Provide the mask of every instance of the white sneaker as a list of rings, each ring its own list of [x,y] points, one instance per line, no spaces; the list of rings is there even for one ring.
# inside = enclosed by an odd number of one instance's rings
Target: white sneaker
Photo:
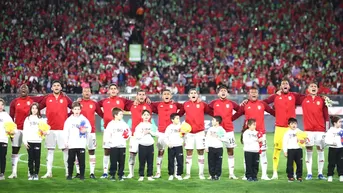
[[[179,180],[183,180],[182,176],[176,176],[176,179]]]
[[[261,180],[266,180],[267,181],[272,180],[266,175],[265,175],[261,177]]]
[[[152,177],[148,177],[148,181],[153,181],[156,180]]]
[[[124,178],[128,178],[126,179],[132,179],[134,176],[131,174],[129,174],[129,175]]]
[[[233,174],[229,176],[229,179],[232,179],[237,180],[238,178]]]
[[[199,179],[201,180],[205,180],[206,179],[204,175],[199,175]]]
[[[278,173],[276,172],[274,172],[272,178],[270,179],[275,180],[279,179],[278,178]]]
[[[47,174],[49,173],[46,174],[40,178],[44,179],[51,178],[52,178],[52,174]]]
[[[210,176],[206,179],[211,180],[213,178]]]
[[[246,176],[244,176],[243,175],[242,180],[247,180]]]
[[[188,173],[183,179],[188,180],[186,179],[190,179],[190,177],[191,177]]]
[[[17,174],[12,173],[10,176],[8,176],[9,179],[13,179],[17,178]]]
[[[327,181],[330,182],[334,181],[333,180],[333,177],[332,176],[328,176],[328,177]]]
[[[144,177],[141,177],[137,180],[139,181],[143,181],[144,179]]]
[[[33,177],[33,180],[36,180],[34,181],[39,180],[39,178],[37,174],[36,173]]]
[[[31,176],[29,177],[28,178],[29,181],[33,180],[33,176]]]
[[[156,174],[153,178],[157,179],[160,178],[161,178],[161,174],[160,173],[156,173]]]
[[[4,174],[1,173],[0,176],[0,180],[5,180],[5,178]]]
[[[174,178],[173,174],[172,176],[171,174],[168,179],[168,180],[172,181]]]
[[[342,182],[343,182],[343,176],[342,174],[339,178],[339,181]]]

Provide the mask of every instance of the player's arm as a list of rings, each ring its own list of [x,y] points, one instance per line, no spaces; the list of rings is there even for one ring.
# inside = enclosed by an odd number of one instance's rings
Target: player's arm
[[[204,113],[209,115],[212,116],[213,116],[213,109],[211,109],[207,103],[203,102],[204,106]]]
[[[185,113],[184,104],[180,103],[176,103],[177,109],[178,107],[178,112],[177,112],[180,117],[182,117]]]
[[[95,112],[102,118],[103,118],[103,114],[104,115],[102,110],[99,104],[100,103],[94,102],[95,106]]]
[[[70,109],[72,109],[72,105],[73,101],[66,95],[65,96],[66,100],[67,100],[69,110]]]
[[[149,104],[151,105],[150,106],[153,113],[158,114],[158,107],[157,109],[159,102],[153,102]]]
[[[40,103],[41,103],[41,102],[44,98],[46,96],[31,96],[30,98],[34,101],[32,102]]]
[[[295,92],[291,92],[295,98],[296,102],[297,107],[298,106],[301,105],[304,100],[306,97],[306,95],[297,93]]]
[[[47,96],[45,96],[41,101],[39,105],[39,109],[41,110],[45,108],[46,108],[46,104]]]
[[[104,106],[103,105],[105,99],[103,99],[97,102],[100,107],[100,108]]]
[[[132,105],[134,102],[134,101],[127,99],[123,97],[120,97],[122,100],[124,104],[124,110],[126,111],[130,111],[130,109]]]
[[[10,109],[9,114],[10,116],[14,121],[15,115],[16,107],[15,109],[16,105],[15,106],[16,102],[16,99],[14,99],[10,104]]]
[[[264,104],[265,111],[269,113],[271,115],[275,117],[275,110],[273,109],[268,105],[264,102],[262,101],[263,106]]]
[[[269,104],[274,103],[274,101],[277,95],[276,94],[272,94],[274,95],[271,95],[267,98],[262,101],[266,103]]]
[[[236,110],[236,112],[232,117],[232,121],[234,121],[238,119],[240,117],[245,114],[245,110],[244,109],[245,107],[244,106],[240,106],[238,110]]]
[[[330,123],[329,112],[328,108],[325,104],[324,98],[323,100],[323,114],[325,123],[324,123],[326,131],[329,130],[330,126]]]

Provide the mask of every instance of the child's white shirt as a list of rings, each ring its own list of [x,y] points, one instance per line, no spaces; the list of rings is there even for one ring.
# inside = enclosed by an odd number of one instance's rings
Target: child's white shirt
[[[342,128],[338,128],[332,127],[326,132],[325,137],[325,144],[329,145],[329,147],[334,148],[343,148],[343,146],[341,140],[341,136],[338,135],[339,132],[342,131]]]
[[[128,125],[123,121],[119,121],[111,120],[104,131],[104,143],[108,144],[110,148],[126,148],[126,140],[129,138],[125,139],[123,136],[124,131],[126,130],[129,132],[129,136],[131,136],[131,131]]]
[[[225,130],[220,126],[216,127],[212,127],[208,129],[205,140],[205,148],[210,148],[208,147],[217,148],[222,148],[223,146],[223,139],[218,137],[217,132],[220,130]]]
[[[4,128],[4,123],[9,122],[13,122],[12,118],[10,116],[7,112],[3,111],[4,112],[0,112],[0,143],[8,143],[8,137],[6,133],[5,126]]]
[[[180,135],[180,129],[181,125],[179,124],[176,125],[172,123],[166,128],[165,133],[165,143],[170,147],[175,147],[182,146],[183,144],[183,139]]]
[[[301,130],[297,128],[293,130],[291,129],[290,129],[284,134],[283,141],[283,149],[284,153],[287,153],[287,150],[290,149],[301,149],[301,148],[298,143],[297,132],[301,132]]]
[[[142,122],[138,124],[135,130],[134,137],[138,140],[138,144],[145,146],[149,146],[154,144],[154,140],[152,136],[155,136],[156,134],[156,133],[151,131],[152,125],[150,122]],[[145,131],[150,131],[150,133],[148,134],[144,134]]]
[[[257,135],[259,133],[255,130],[251,130],[247,129],[243,134],[243,150],[247,152],[252,152],[256,153],[260,151],[260,148]]]
[[[63,129],[64,135],[64,139],[68,148],[69,149],[86,148],[87,140],[87,136],[91,131],[91,127],[90,123],[87,118],[82,115],[81,115],[77,117],[73,115],[69,116],[71,117],[68,117],[64,124],[64,131]],[[85,135],[80,135],[80,133],[79,126],[82,121],[85,121],[86,133]]]
[[[23,127],[23,142],[25,145],[29,142],[34,143],[41,143],[42,141],[41,135],[40,137],[38,133],[39,131],[39,127],[38,129],[39,122],[43,122],[41,121],[47,122],[42,118],[38,118],[38,116],[36,115],[30,115],[25,119]]]

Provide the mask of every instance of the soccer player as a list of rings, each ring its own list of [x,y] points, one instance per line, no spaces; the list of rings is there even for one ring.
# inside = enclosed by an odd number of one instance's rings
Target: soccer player
[[[103,112],[100,107],[98,103],[92,100],[91,99],[91,89],[88,87],[84,87],[83,90],[82,94],[83,98],[79,101],[81,105],[82,109],[81,110],[81,114],[86,117],[89,121],[92,127],[91,131],[92,132],[87,135],[87,146],[89,154],[90,173],[90,177],[91,179],[95,179],[94,171],[95,169],[96,159],[95,150],[97,145],[96,142],[96,138],[95,117],[95,113],[97,113],[102,119],[103,117]],[[76,169],[77,175],[74,177],[78,179],[80,175],[79,166],[78,162],[76,160]]]
[[[112,83],[111,85],[110,83],[108,94],[109,92],[109,97],[102,100],[98,102],[99,106],[103,108],[104,117],[103,115],[104,123],[104,128],[106,128],[109,122],[113,120],[112,109],[116,107],[124,110],[128,110],[128,105],[132,102],[129,100],[118,96],[119,91],[117,85]],[[108,168],[110,156],[110,147],[105,142],[103,145],[104,151],[103,164],[103,168],[104,172],[101,178],[107,178],[108,176]]]
[[[5,180],[5,175],[4,177],[6,166],[6,160],[8,141],[8,137],[6,133],[6,131],[4,127],[4,123],[8,122],[12,122],[12,119],[8,113],[4,111],[5,102],[1,97],[0,99],[0,180]]]
[[[158,139],[157,144],[158,152],[157,163],[157,170],[156,174],[153,178],[160,178],[161,176],[161,169],[164,152],[165,146],[166,148],[165,137],[165,131],[168,125],[172,123],[170,119],[170,115],[173,113],[177,113],[181,111],[183,109],[183,105],[179,103],[176,103],[172,101],[172,94],[170,90],[164,89],[166,90],[162,90],[162,102],[159,102],[151,103],[151,107],[153,112],[157,114],[158,114],[158,131],[157,135]]]
[[[341,128],[343,121],[340,117],[336,116],[332,116],[331,118],[331,122],[333,126],[327,132],[325,138],[325,142],[328,146],[329,144],[328,161],[328,172],[327,174],[328,178],[328,182],[332,182],[333,180],[334,171],[335,167],[337,168],[337,172],[339,177],[339,181],[343,183],[343,160],[342,162],[343,154],[343,146],[342,139],[343,129]]]
[[[81,114],[81,104],[78,102],[72,102],[72,110],[73,114],[65,120],[63,132],[65,141],[65,147],[68,148],[68,173],[67,180],[72,180],[72,177],[75,159],[77,155],[77,157],[80,168],[80,181],[85,179],[84,173],[85,175],[85,150],[87,143],[87,136],[91,131],[91,125],[87,118]]]
[[[232,101],[228,99],[227,98],[228,94],[228,90],[226,86],[220,86],[218,89],[218,97],[220,98],[213,101],[208,105],[212,109],[214,117],[215,116],[221,116],[223,120],[221,124],[224,129],[225,129],[226,133],[224,138],[222,139],[225,139],[224,143],[227,149],[228,158],[229,178],[232,179],[238,179],[234,174],[234,148],[237,146],[235,141],[234,130],[232,119],[233,110],[238,111],[239,109],[239,105]]]
[[[28,153],[28,164],[30,175],[28,179],[29,180],[38,180],[39,178],[38,176],[40,168],[41,148],[42,136],[39,135],[39,129],[38,127],[39,123],[43,121],[42,117],[39,110],[39,104],[37,103],[33,103],[30,109],[29,116],[25,119],[23,129],[23,143],[27,149]],[[42,134],[45,136],[47,133]]]
[[[22,132],[25,119],[29,114],[30,106],[35,102],[40,103],[41,101],[44,97],[43,96],[39,97],[28,96],[29,92],[29,88],[26,84],[22,84],[19,89],[20,97],[14,99],[10,104],[10,111],[9,113],[12,118],[17,125],[18,132],[15,134],[13,139],[12,140],[12,174],[7,178],[17,178],[17,166],[19,159],[18,153],[19,153],[21,145],[22,145],[22,139],[23,135]]]
[[[217,135],[222,131],[226,131],[219,125],[223,122],[221,116],[214,116],[212,120],[212,127],[208,129],[205,140],[205,149],[207,153],[208,151],[208,164],[209,172],[211,176],[211,180],[219,180],[220,177],[222,172],[222,166],[223,146],[223,136]]]
[[[249,119],[246,121],[246,125],[243,129],[242,132],[241,141],[243,145],[245,163],[246,167],[246,170],[245,175],[248,181],[258,181],[257,176],[257,175],[259,168],[259,163],[258,165],[259,159],[259,148],[260,150],[259,143],[263,140],[262,138],[258,138],[256,128],[256,120],[254,119]]]
[[[238,118],[242,115],[245,115],[245,120],[253,119],[256,120],[256,130],[263,133],[263,135],[262,140],[263,138],[261,150],[262,150],[260,157],[261,157],[261,161],[262,175],[261,179],[264,180],[270,180],[270,179],[267,174],[267,157],[266,153],[267,145],[266,140],[264,118],[264,113],[265,111],[274,116],[275,116],[275,111],[269,106],[264,102],[258,99],[259,94],[257,88],[253,87],[249,89],[248,97],[249,97],[248,101],[245,105],[240,107],[240,108],[232,117],[232,121],[236,120]]]
[[[112,112],[114,120],[111,121],[107,126],[107,127],[104,132],[104,141],[109,145],[111,149],[110,156],[110,163],[111,161],[110,169],[111,181],[115,181],[116,180],[115,176],[118,168],[118,175],[119,181],[124,181],[123,177],[124,175],[125,160],[126,144],[126,140],[130,137],[131,133],[131,132],[128,125],[123,121],[122,122],[123,116],[123,112],[121,109],[117,108],[113,108]]]
[[[290,118],[288,122],[289,126],[289,128],[284,135],[283,140],[283,149],[285,157],[287,157],[287,170],[286,168],[288,180],[289,182],[293,182],[295,180],[294,177],[294,169],[293,164],[295,161],[296,165],[296,176],[298,181],[302,183],[302,178],[303,162],[302,164],[303,157],[303,153],[302,149],[299,145],[298,143],[298,139],[296,135],[300,130],[297,127],[297,120],[294,118]]]
[[[139,90],[137,93],[136,99],[137,101],[137,105],[133,102],[129,103],[128,107],[126,107],[130,110],[132,119],[132,124],[131,129],[132,135],[134,134],[135,130],[135,129],[140,122],[142,122],[142,114],[143,110],[148,110],[151,114],[152,110],[150,104],[146,103],[147,98],[146,94],[144,90]],[[133,178],[134,174],[134,167],[138,150],[138,144],[136,139],[133,135],[130,139],[130,144],[129,149],[130,155],[128,165],[129,163],[129,175],[125,178]]]
[[[72,104],[71,99],[61,92],[62,88],[60,81],[56,80],[52,82],[52,89],[53,93],[48,95],[41,101],[40,105],[40,109],[46,108],[46,112],[47,122],[51,128],[49,134],[46,136],[45,145],[48,150],[47,157],[47,172],[42,178],[52,178],[52,168],[54,156],[54,151],[57,144],[59,149],[63,150],[63,156],[65,168],[66,176],[68,175],[68,150],[65,146],[65,141],[63,131],[64,123],[68,117],[68,106],[71,110]]]
[[[283,137],[285,133],[288,129],[288,119],[296,117],[295,111],[296,107],[296,101],[302,96],[296,93],[289,92],[290,86],[288,80],[284,79],[281,83],[280,87],[281,93],[280,95],[276,94],[272,95],[263,101],[267,103],[267,104],[274,103],[275,115],[275,127],[274,142],[273,165],[273,174],[272,179],[278,179],[278,171],[277,173],[278,168],[280,153],[282,149],[283,145]]]
[[[168,172],[169,176],[168,180],[172,180],[174,179],[175,169],[176,163],[175,165],[175,160],[176,158],[177,168],[177,173],[176,178],[179,180],[184,180],[182,179],[183,169],[183,162],[184,158],[183,153],[183,138],[180,134],[180,117],[177,113],[173,113],[169,116],[172,122],[166,129],[165,134],[165,143],[167,144],[168,148]]]
[[[329,129],[329,116],[328,109],[323,98],[318,96],[317,95],[318,91],[318,87],[316,83],[309,83],[308,89],[309,95],[300,97],[298,102],[302,107],[303,111],[303,115],[304,131],[306,131],[309,140],[306,143],[306,148],[307,150],[305,159],[306,159],[307,176],[306,180],[312,180],[312,162],[313,146],[317,146],[317,150],[318,160],[317,158],[318,166],[318,179],[327,179],[323,176],[324,158],[325,158],[324,153],[324,136],[325,132]]]
[[[190,124],[192,128],[191,132],[185,135],[185,148],[187,152],[186,163],[186,175],[183,179],[188,179],[191,177],[190,175],[192,163],[192,157],[194,146],[197,150],[198,154],[199,176],[200,179],[205,179],[204,174],[204,158],[205,140],[204,113],[211,115],[213,113],[206,103],[202,102],[198,102],[199,93],[194,89],[190,89],[188,95],[190,100],[184,103],[183,106],[184,106],[183,111],[179,112],[181,115],[185,113],[186,115],[185,121]]]
[[[138,151],[139,153],[139,173],[140,177],[137,181],[143,181],[144,179],[144,172],[145,164],[147,164],[147,173],[148,181],[155,181],[152,177],[153,173],[153,168],[154,146],[154,140],[152,136],[155,136],[156,134],[152,129],[152,124],[148,121],[151,119],[151,115],[149,111],[147,110],[143,110],[142,115],[142,117],[143,121],[136,127],[135,136],[138,141],[139,147]]]

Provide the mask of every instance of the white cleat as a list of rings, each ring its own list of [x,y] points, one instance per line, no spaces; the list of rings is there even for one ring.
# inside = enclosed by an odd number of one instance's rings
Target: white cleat
[[[204,175],[199,175],[199,179],[201,180],[205,180],[206,179]]]
[[[244,176],[243,175],[242,180],[247,180],[246,176]]]
[[[339,178],[339,181],[342,182],[343,182],[343,176],[342,174]]]
[[[191,178],[189,177],[191,177],[188,173],[183,179],[187,180]]]
[[[137,180],[139,181],[143,181],[144,179],[144,177],[141,177]]]
[[[124,178],[128,179],[132,179],[134,176],[131,174],[130,174]]]
[[[17,174],[13,174],[13,173],[9,176],[8,177],[9,179],[13,179],[17,178]]]
[[[333,180],[333,177],[332,176],[328,176],[328,177],[327,181],[330,182],[334,181]]]
[[[51,178],[52,178],[52,174],[47,174],[49,173],[46,174],[40,178],[44,179]]]
[[[171,174],[168,179],[170,181],[172,181],[174,178],[173,174],[172,176]]]
[[[148,177],[148,181],[154,181],[156,180],[152,177]]]
[[[272,180],[266,175],[264,176],[263,177],[262,175],[261,180],[266,180],[267,181]]]
[[[183,180],[182,176],[176,176],[176,179],[180,181]]]
[[[5,180],[5,178],[4,174],[1,173],[0,176],[0,181],[3,180]]]
[[[156,174],[153,178],[157,179],[161,178],[161,174],[160,173],[156,173]]]
[[[277,180],[278,178],[278,173],[274,172],[272,178],[270,179],[274,180]]]
[[[230,174],[229,179],[237,180],[238,179],[235,175],[231,175]]]

